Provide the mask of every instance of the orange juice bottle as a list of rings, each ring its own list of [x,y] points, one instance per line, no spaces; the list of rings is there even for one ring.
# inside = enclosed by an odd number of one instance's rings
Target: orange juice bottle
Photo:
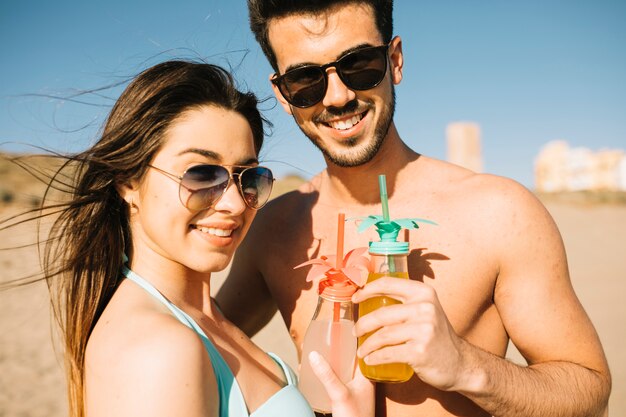
[[[368,283],[385,276],[389,276],[408,280],[407,262],[408,248],[408,242],[372,242],[369,251],[372,265],[368,277]],[[412,368],[406,363],[394,363],[370,366],[359,357],[359,367],[363,375],[372,381],[381,382],[404,382],[410,379],[414,372]],[[367,299],[359,304],[359,318],[381,307],[401,303],[397,300],[384,296]],[[368,333],[358,338],[359,347],[372,333]]]
[[[357,230],[361,232],[372,226],[376,226],[376,231],[380,237],[380,241],[370,242],[369,253],[371,262],[367,282],[371,282],[385,276],[408,279],[407,259],[409,251],[409,242],[397,242],[398,233],[402,229],[419,229],[418,223],[437,224],[429,220],[416,218],[396,219],[390,219],[385,175],[379,175],[378,179],[382,206],[382,215],[372,215],[364,217]],[[366,364],[363,359],[359,359],[359,367],[363,375],[369,379],[378,382],[403,382],[409,380],[415,371],[406,363],[394,363],[371,366]],[[359,303],[359,318],[379,308],[400,303],[398,300],[384,296],[369,299]],[[357,338],[359,347],[372,333]]]

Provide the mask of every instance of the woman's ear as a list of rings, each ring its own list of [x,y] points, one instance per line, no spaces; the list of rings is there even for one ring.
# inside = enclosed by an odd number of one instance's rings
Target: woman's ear
[[[122,183],[116,184],[116,189],[121,198],[126,202],[129,208],[129,213],[133,214],[137,212],[138,208],[137,202],[139,201],[138,194],[139,186],[133,181],[129,183],[120,184]]]

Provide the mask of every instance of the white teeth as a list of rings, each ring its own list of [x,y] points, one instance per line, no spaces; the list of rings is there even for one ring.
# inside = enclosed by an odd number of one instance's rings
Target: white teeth
[[[358,123],[361,119],[361,114],[358,114],[349,119],[337,121],[329,122],[329,125],[333,128],[339,130],[346,130],[352,127]]]
[[[202,232],[221,237],[228,237],[232,234],[233,230],[229,230],[213,228],[199,227],[198,225],[197,230],[198,230]]]

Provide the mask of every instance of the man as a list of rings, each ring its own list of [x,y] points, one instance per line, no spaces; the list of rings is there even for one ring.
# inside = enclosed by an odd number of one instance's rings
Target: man
[[[269,321],[277,306],[299,350],[317,299],[316,285],[305,282],[306,270],[292,268],[310,258],[335,253],[336,217],[341,210],[348,218],[381,213],[377,176],[386,174],[392,218],[422,217],[438,222],[438,226],[425,225],[409,234],[410,247],[409,270],[411,280],[384,278],[367,285],[354,296],[355,303],[380,293],[402,300],[402,305],[384,308],[363,317],[356,325],[358,335],[381,328],[358,353],[371,363],[408,362],[416,372],[411,381],[399,384],[377,384],[377,416],[596,416],[605,413],[611,384],[608,366],[596,332],[571,287],[562,240],[550,215],[532,194],[512,180],[480,174],[418,154],[406,146],[393,123],[394,87],[403,79],[402,39],[392,36],[392,1],[274,1],[248,0],[251,27],[277,74],[270,76],[276,97],[300,128],[323,153],[328,168],[297,190],[277,199],[261,211],[234,260],[230,275],[217,297],[226,315],[251,335]],[[364,247],[374,234],[357,234],[355,227],[345,227],[345,248]],[[521,367],[504,359],[509,337],[530,365]]]

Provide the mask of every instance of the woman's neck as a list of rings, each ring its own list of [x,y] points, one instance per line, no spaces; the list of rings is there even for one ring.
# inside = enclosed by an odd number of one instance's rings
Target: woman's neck
[[[211,288],[210,283],[211,273],[202,273],[191,269],[179,263],[164,257],[149,250],[143,250],[136,248],[132,257],[129,261],[128,265],[131,270],[151,284],[173,304],[187,312],[197,311],[207,316],[213,316],[215,312],[211,302]]]

